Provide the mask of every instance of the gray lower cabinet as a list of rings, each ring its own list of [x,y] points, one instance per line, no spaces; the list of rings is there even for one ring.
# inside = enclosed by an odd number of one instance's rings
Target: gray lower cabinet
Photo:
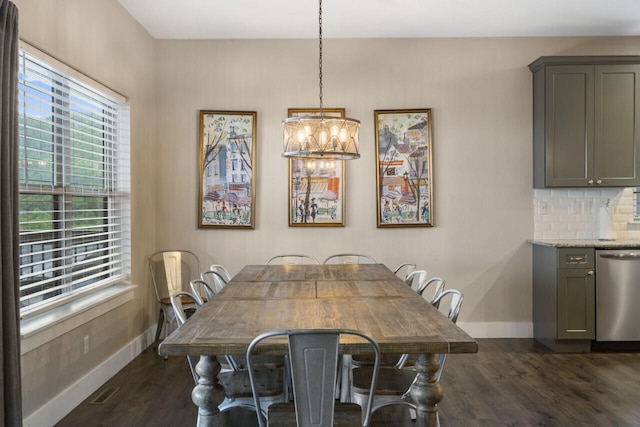
[[[533,245],[533,314],[534,338],[556,352],[588,352],[591,348],[591,340],[595,339],[595,250],[591,248],[560,248],[549,246]]]
[[[640,61],[640,56],[607,56],[587,57],[541,57],[529,66],[533,73],[534,145],[534,188],[571,187],[627,187],[640,185]]]

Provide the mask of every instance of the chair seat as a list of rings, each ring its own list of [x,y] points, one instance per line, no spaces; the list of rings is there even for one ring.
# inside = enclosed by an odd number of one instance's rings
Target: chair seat
[[[397,369],[389,367],[381,367],[379,371],[378,380],[375,391],[375,396],[390,395],[401,395],[409,389],[417,374],[416,371],[405,369]],[[352,370],[352,386],[355,393],[368,395],[370,391],[370,381],[373,367],[365,366],[360,368],[356,368]]]
[[[187,297],[181,296],[180,298],[183,305],[186,306],[191,306],[195,305],[192,299],[190,299]],[[169,306],[171,306],[171,301],[170,297],[164,297],[160,299],[161,304]]]
[[[362,411],[359,405],[352,403],[336,403],[334,411],[334,427],[362,427]],[[295,411],[295,405],[292,403],[279,403],[270,406],[268,412],[269,427],[297,427]]]
[[[253,395],[248,371],[244,370],[242,371],[230,371],[222,372],[218,375],[218,379],[225,391],[228,398],[252,397]],[[259,368],[254,371],[259,389],[260,397],[271,397],[280,395],[284,393],[283,373],[283,369],[279,368]]]

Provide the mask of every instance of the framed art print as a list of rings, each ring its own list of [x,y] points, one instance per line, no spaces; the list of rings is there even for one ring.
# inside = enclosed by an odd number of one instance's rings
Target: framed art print
[[[199,114],[200,139],[199,148],[199,216],[198,227],[203,228],[254,228],[255,208],[255,176],[256,112],[216,111],[201,110]]]
[[[377,224],[378,228],[389,227],[433,227],[432,122],[430,109],[413,109],[409,110],[374,110],[376,153],[377,203]]]
[[[345,166],[342,160],[298,159],[289,159],[289,183],[288,198],[289,226],[301,227],[318,226],[344,226],[344,188]],[[319,115],[319,109],[288,109],[288,116],[292,117],[308,115]],[[344,117],[345,109],[323,109],[325,116]]]

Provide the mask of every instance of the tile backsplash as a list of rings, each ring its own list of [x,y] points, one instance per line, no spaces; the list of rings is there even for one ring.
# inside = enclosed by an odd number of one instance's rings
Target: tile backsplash
[[[599,209],[609,201],[609,210],[613,215],[613,222],[616,238],[620,240],[629,239],[640,239],[640,223],[633,223],[633,188],[610,188],[606,189],[554,189],[534,190],[534,239],[598,239],[597,219]]]

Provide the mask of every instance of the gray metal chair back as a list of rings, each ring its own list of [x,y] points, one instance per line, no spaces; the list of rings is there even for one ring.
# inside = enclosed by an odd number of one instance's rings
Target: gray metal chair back
[[[188,291],[189,280],[198,277],[200,269],[199,260],[197,256],[192,252],[187,250],[167,250],[157,252],[151,255],[148,259],[148,266],[158,301],[160,301],[165,297],[168,306],[170,295],[177,292]]]
[[[215,297],[216,293],[207,282],[199,279],[193,279],[190,283],[192,294],[196,301],[197,308],[200,308],[205,303],[212,300]]]
[[[156,332],[155,341],[158,344],[162,329],[165,329],[165,335],[168,335],[170,326],[172,325],[173,313],[170,300],[171,295],[180,292],[190,292],[189,284],[190,280],[198,277],[200,270],[200,265],[198,257],[192,252],[187,250],[166,250],[156,252],[147,258],[147,264],[157,300],[160,305],[160,310]]]
[[[374,258],[368,255],[348,253],[341,254],[335,254],[328,257],[322,264],[376,264],[377,262]]]
[[[431,297],[426,299],[433,304],[434,302],[440,295],[444,291],[445,285],[445,279],[438,277],[433,277],[423,282],[418,291],[419,294],[424,296],[425,290],[429,289],[431,293]]]
[[[186,322],[189,313],[185,309],[185,302],[192,306],[197,303],[197,299],[191,294],[187,292],[179,292],[172,294],[170,298],[174,313],[177,321],[178,327],[182,326]],[[197,357],[195,356],[187,356],[187,358],[192,376],[196,385],[198,382],[199,376],[196,371]]]
[[[211,264],[209,268],[209,271],[214,271],[220,275],[224,280],[225,284],[231,281],[231,275],[227,269],[223,266],[219,264]]]
[[[440,309],[441,302],[448,298],[450,299],[449,306],[447,312],[447,317],[454,323],[456,323],[461,307],[463,300],[463,294],[459,290],[451,289],[442,292],[435,298],[432,304],[436,307]]]
[[[394,269],[394,273],[400,277],[404,280],[405,280],[408,275],[415,270],[417,266],[416,265],[415,263],[402,263]]]
[[[427,270],[415,270],[408,274],[405,279],[405,283],[415,291],[421,294],[421,290],[427,278]]]
[[[377,343],[369,336],[359,331],[340,329],[304,329],[300,330],[281,330],[264,333],[255,338],[249,346],[247,352],[247,362],[251,380],[252,388],[256,388],[255,382],[252,372],[252,359],[257,346],[263,341],[273,337],[282,336],[288,336],[290,366],[294,401],[296,422],[298,427],[333,427],[336,401],[336,377],[338,372],[339,352],[339,340],[342,335],[354,335],[368,341],[376,358],[371,378],[371,394],[375,390],[379,368],[380,352]],[[371,414],[372,402],[364,408],[358,408],[359,418],[364,426],[368,426]],[[258,393],[254,393],[256,412],[260,413],[260,402]],[[266,427],[265,420],[258,416],[259,427]],[[276,408],[277,404],[269,408]]]
[[[170,299],[177,320],[178,326],[182,326],[186,321],[190,313],[185,308],[185,306],[192,306],[196,304],[197,300],[191,293],[187,292],[179,292],[171,295]]]
[[[307,255],[297,254],[291,255],[278,255],[271,258],[266,262],[266,265],[283,265],[314,264],[319,264],[319,261],[315,257]]]
[[[206,282],[209,287],[215,292],[219,292],[226,286],[227,282],[225,278],[222,274],[214,270],[210,270],[200,273],[200,280]]]

